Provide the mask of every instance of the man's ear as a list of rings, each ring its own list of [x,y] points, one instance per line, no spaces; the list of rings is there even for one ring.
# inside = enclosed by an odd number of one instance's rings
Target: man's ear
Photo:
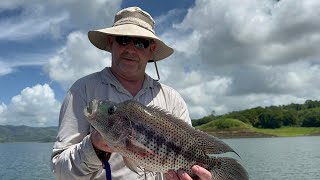
[[[114,38],[111,36],[107,36],[107,42],[106,42],[108,46],[109,44],[109,46],[112,50],[112,46],[114,41],[113,42]]]
[[[150,51],[152,54],[155,50],[157,45],[156,43],[152,43],[151,45],[150,43]]]

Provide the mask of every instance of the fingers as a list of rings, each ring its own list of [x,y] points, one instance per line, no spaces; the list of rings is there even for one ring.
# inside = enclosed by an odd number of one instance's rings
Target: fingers
[[[167,171],[169,172],[165,174],[166,180],[192,180],[192,178],[185,172],[181,170],[178,171],[178,172],[171,170],[169,171]]]
[[[177,173],[175,172],[177,171],[171,170],[170,170],[166,173],[165,174],[166,180],[180,180],[180,179]]]
[[[177,172],[171,170],[167,172],[169,173],[165,173],[166,180],[192,180],[192,178],[185,172],[181,170],[180,170]],[[192,172],[198,176],[197,180],[211,180],[212,176],[210,172],[204,168],[201,167],[197,165],[194,165],[191,170],[192,170]]]
[[[191,170],[192,170],[192,172],[198,176],[200,180],[211,180],[212,176],[210,172],[204,168],[201,167],[197,165],[194,165]]]
[[[171,170],[170,170],[166,173],[165,174],[166,180],[179,180],[179,178],[175,171]]]
[[[95,130],[92,131],[90,136],[91,140],[92,143],[95,148],[106,152],[112,152],[112,150],[106,143],[103,139],[99,132]]]
[[[192,180],[192,179],[187,173],[182,170],[179,170],[178,172],[178,176],[179,176],[181,180]]]

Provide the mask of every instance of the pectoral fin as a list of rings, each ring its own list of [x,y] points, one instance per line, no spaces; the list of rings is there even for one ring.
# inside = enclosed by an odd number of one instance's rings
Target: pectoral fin
[[[136,141],[130,136],[126,139],[126,146],[127,150],[128,150],[135,153],[140,155],[141,156],[152,155],[150,154],[154,155],[155,153],[151,150],[142,144]]]

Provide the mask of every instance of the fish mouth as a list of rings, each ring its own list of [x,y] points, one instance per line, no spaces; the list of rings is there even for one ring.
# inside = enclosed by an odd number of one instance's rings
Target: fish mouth
[[[84,115],[91,120],[95,119],[98,109],[99,100],[95,99],[94,98],[84,110]]]

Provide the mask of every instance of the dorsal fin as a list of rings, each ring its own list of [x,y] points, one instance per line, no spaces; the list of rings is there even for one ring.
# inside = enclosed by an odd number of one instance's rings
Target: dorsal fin
[[[238,155],[231,147],[219,139],[206,133],[196,129],[184,121],[175,117],[166,111],[156,106],[147,106],[147,110],[151,113],[163,117],[163,119],[167,120],[172,123],[181,128],[187,133],[191,135],[195,140],[195,143],[203,150],[205,154],[219,154],[229,152],[233,152],[237,154]]]

